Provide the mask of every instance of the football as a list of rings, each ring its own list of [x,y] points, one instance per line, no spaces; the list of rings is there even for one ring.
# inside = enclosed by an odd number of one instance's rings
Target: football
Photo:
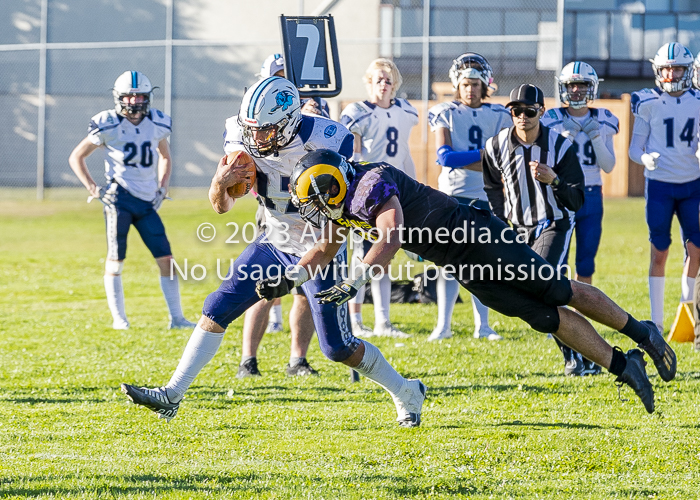
[[[248,179],[244,182],[236,184],[227,188],[227,191],[230,196],[235,199],[242,197],[248,193],[252,188],[256,179],[256,169],[254,161],[250,155],[244,151],[236,151],[227,155],[226,164],[233,166],[231,168],[243,170],[248,174]]]

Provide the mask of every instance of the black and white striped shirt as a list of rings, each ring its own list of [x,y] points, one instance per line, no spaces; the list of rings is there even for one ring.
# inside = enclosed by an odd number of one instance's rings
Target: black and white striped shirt
[[[505,221],[509,220],[516,226],[535,226],[543,223],[571,217],[582,205],[584,200],[584,176],[577,156],[571,142],[563,136],[540,124],[540,134],[531,146],[524,146],[514,135],[514,127],[504,129],[486,142],[483,166],[485,190],[494,214]],[[556,188],[535,179],[529,166],[529,161],[537,161],[552,168],[561,182]]]

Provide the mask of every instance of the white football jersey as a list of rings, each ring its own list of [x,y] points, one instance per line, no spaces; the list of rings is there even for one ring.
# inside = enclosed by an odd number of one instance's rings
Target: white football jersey
[[[292,204],[289,189],[289,184],[293,169],[299,159],[310,151],[318,149],[329,149],[348,157],[352,156],[353,136],[344,126],[329,119],[317,116],[302,115],[302,120],[300,130],[290,144],[279,150],[277,156],[272,155],[261,158],[253,157],[257,168],[256,191],[264,200],[265,212],[265,230],[268,241],[281,251],[300,257],[315,245],[314,235],[318,239],[321,230],[311,230],[301,218],[296,207]],[[226,120],[226,127],[224,135],[224,150],[226,154],[245,150],[242,140],[242,131],[236,115]]]
[[[698,147],[698,121],[700,117],[700,93],[694,89],[687,90],[679,97],[673,97],[657,88],[641,90],[632,94],[631,101],[632,111],[636,118],[646,121],[652,128],[645,147],[645,153],[657,152],[660,156],[655,170],[644,169],[645,178],[672,183],[686,183],[700,178],[700,169],[696,155]]]
[[[100,112],[92,118],[88,130],[88,138],[94,144],[103,148],[105,163],[105,177],[109,180],[113,179],[134,196],[145,201],[153,201],[158,189],[157,168],[159,157],[157,149],[159,142],[171,135],[171,117],[158,110],[152,108],[138,125],[134,125],[128,120],[113,109]]]
[[[361,161],[376,162],[384,161],[415,178],[415,167],[411,157],[408,142],[411,130],[418,122],[418,114],[416,110],[407,100],[397,98],[389,108],[383,108],[367,101],[357,102],[351,104],[344,109],[340,117],[340,122],[352,132],[362,137],[362,148]]]
[[[609,110],[602,108],[589,108],[589,113],[580,118],[569,115],[566,107],[551,109],[545,113],[541,120],[541,124],[550,128],[559,133],[564,132],[563,119],[568,116],[581,123],[587,120],[590,116],[598,120],[600,133],[606,147],[612,151],[614,135],[619,132],[619,121]],[[602,179],[601,172],[591,140],[586,133],[579,131],[575,137],[573,144],[585,177],[585,186],[602,186]]]
[[[496,135],[502,129],[512,126],[511,114],[500,104],[483,103],[479,108],[471,108],[458,101],[453,101],[436,105],[430,109],[428,119],[432,132],[444,127],[450,131],[453,151],[466,151],[484,148],[487,139]],[[483,172],[460,169],[452,169],[448,167],[443,167],[438,179],[438,187],[440,191],[452,196],[465,197],[483,200],[487,200],[484,190]]]

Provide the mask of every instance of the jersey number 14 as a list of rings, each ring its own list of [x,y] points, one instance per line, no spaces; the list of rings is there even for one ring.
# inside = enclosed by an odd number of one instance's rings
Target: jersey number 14
[[[680,142],[686,142],[688,147],[690,147],[693,139],[693,132],[695,124],[695,119],[689,117],[679,136]],[[670,148],[674,148],[674,118],[673,117],[662,120],[666,128],[666,147]]]

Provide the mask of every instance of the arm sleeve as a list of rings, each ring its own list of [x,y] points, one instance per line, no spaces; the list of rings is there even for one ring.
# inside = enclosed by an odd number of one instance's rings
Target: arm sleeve
[[[584,175],[575,151],[573,147],[569,147],[561,159],[553,169],[561,181],[557,187],[552,186],[555,198],[563,204],[569,210],[576,211],[580,209],[584,201],[584,188],[585,182]]]
[[[480,150],[458,151],[454,151],[449,145],[444,145],[437,150],[437,163],[443,166],[453,168],[460,168],[480,160]]]
[[[629,147],[629,155],[630,159],[639,164],[642,164],[641,156],[645,153],[645,149],[651,129],[649,123],[643,119],[637,116],[634,123],[632,139],[631,139]]]
[[[505,200],[504,189],[501,172],[497,167],[487,148],[484,153],[483,162],[483,168],[484,188],[492,210],[495,215],[506,223],[505,210]]]
[[[602,134],[592,141],[592,145],[596,156],[598,166],[606,173],[610,173],[613,169],[615,165],[615,154],[614,152],[612,136],[605,136],[604,139]]]

